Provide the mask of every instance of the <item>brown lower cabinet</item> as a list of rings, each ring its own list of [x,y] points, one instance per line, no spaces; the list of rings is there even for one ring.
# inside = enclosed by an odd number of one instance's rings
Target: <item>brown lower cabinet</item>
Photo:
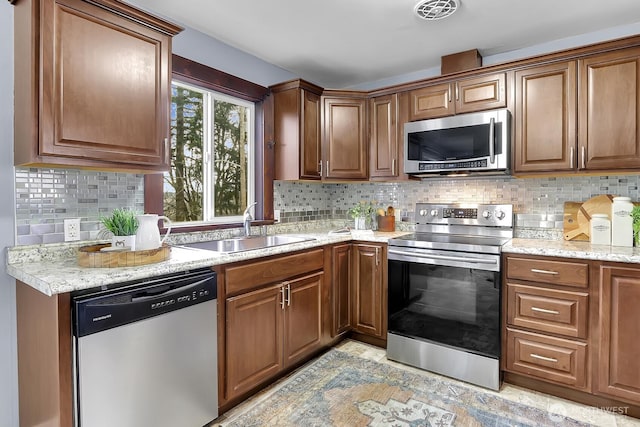
[[[221,361],[221,407],[230,402],[236,402],[240,398],[316,352],[324,345],[323,334],[324,256],[324,248],[317,248],[292,254],[265,258],[255,261],[228,265],[219,269],[219,303],[223,303],[224,328],[218,327],[221,334],[219,354]]]
[[[640,342],[637,338],[637,334],[640,327],[640,267],[634,268],[611,265],[604,265],[600,267],[599,298],[598,304],[599,308],[598,325],[599,334],[598,361],[595,371],[596,382],[595,393],[640,404]]]
[[[596,406],[624,408],[626,414],[640,417],[640,341],[635,338],[640,324],[640,265],[573,259],[525,255],[505,254],[503,278],[503,343],[502,365],[504,381]]]
[[[321,347],[321,295],[323,272],[318,272],[310,275],[276,284],[266,288],[226,299],[226,314],[227,389],[230,397],[249,391],[262,382],[299,361]]]
[[[354,332],[375,338],[386,339],[386,260],[385,245],[380,244],[358,243],[353,245],[352,298],[352,327]]]

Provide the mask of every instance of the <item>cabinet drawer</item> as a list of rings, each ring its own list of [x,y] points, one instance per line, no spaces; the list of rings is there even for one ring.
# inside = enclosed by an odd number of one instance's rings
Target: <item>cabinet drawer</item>
[[[586,371],[587,344],[579,342],[519,331],[507,328],[507,352],[506,369],[512,372],[525,374],[546,380],[582,389],[586,387],[587,376]]]
[[[536,330],[586,339],[587,335],[588,301],[588,292],[574,292],[507,283],[507,322],[511,325],[529,328]]]
[[[566,286],[587,288],[588,284],[588,264],[585,262],[575,262],[508,257],[507,260],[507,278],[539,282],[549,284],[554,284]]]
[[[323,249],[317,249],[301,253],[279,257],[226,268],[225,273],[226,294],[230,295],[271,283],[291,278],[303,274],[319,270],[323,268]]]

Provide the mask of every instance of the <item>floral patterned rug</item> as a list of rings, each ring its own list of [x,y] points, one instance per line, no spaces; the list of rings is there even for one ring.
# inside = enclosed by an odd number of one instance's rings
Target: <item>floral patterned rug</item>
[[[256,405],[223,421],[220,425],[225,427],[268,426],[384,426],[388,427],[415,426],[447,427],[452,426],[537,426],[585,426],[589,425],[559,414],[555,414],[501,398],[493,394],[485,393],[439,376],[424,376],[385,364],[354,356],[336,349],[332,349],[268,391]]]

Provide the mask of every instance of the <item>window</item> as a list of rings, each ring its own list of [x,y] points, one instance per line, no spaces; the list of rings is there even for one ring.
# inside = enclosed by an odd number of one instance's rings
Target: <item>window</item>
[[[215,223],[238,222],[246,206],[254,200],[254,126],[255,108],[254,103],[174,80],[172,87],[171,122],[171,170],[164,174],[163,196],[164,214],[174,222],[211,222]]]
[[[268,221],[273,220],[273,144],[268,143],[273,137],[270,132],[265,134],[265,116],[267,121],[272,117],[272,104],[269,100],[269,92],[267,88],[177,55],[172,55],[172,67],[173,83],[188,90],[184,95],[193,97],[192,101],[195,105],[199,102],[210,111],[215,112],[212,108],[225,102],[248,108],[244,117],[248,116],[245,154],[247,179],[246,196],[241,188],[238,199],[256,201],[254,216],[257,220]],[[192,148],[181,154],[189,156],[189,162],[196,164],[200,162],[201,166],[182,170],[200,170],[200,191],[192,193],[201,207],[198,214],[190,213],[189,220],[179,220],[173,226],[183,232],[198,231],[220,228],[237,227],[241,225],[241,219],[238,214],[228,213],[229,208],[215,203],[225,196],[215,194],[215,184],[219,184],[222,192],[236,191],[233,186],[227,186],[215,173],[215,160],[208,162],[204,145]],[[182,191],[177,180],[173,185],[164,179],[168,174],[154,173],[145,175],[145,193],[144,198],[145,212],[169,216],[176,219],[171,203],[177,203],[178,198],[172,201],[171,195],[167,195],[167,205],[165,209],[165,193]],[[204,120],[211,120],[208,114],[201,117],[203,125],[190,128],[191,138],[211,138],[211,145],[215,146],[214,127],[204,125]],[[187,203],[186,193],[181,199],[180,203]],[[204,97],[212,97],[211,101],[204,103]],[[191,122],[198,122],[194,118],[190,118]],[[197,185],[197,177],[192,184]]]

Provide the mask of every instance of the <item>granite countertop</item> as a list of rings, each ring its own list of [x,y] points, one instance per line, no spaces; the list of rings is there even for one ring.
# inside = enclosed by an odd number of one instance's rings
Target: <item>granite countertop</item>
[[[146,278],[189,270],[280,254],[336,243],[355,240],[386,243],[389,239],[408,233],[407,231],[386,232],[356,231],[344,234],[329,234],[325,231],[290,234],[297,236],[311,237],[315,239],[303,242],[235,253],[223,253],[177,246],[171,248],[170,259],[159,263],[132,267],[106,268],[85,268],[77,265],[77,250],[81,245],[60,244],[29,246],[19,246],[7,249],[7,273],[16,279],[27,284],[49,296],[57,294]]]
[[[507,253],[574,258],[615,262],[640,263],[640,248],[634,247],[625,247],[605,245],[592,245],[590,242],[580,241],[552,240],[515,238],[502,246],[502,252]]]

